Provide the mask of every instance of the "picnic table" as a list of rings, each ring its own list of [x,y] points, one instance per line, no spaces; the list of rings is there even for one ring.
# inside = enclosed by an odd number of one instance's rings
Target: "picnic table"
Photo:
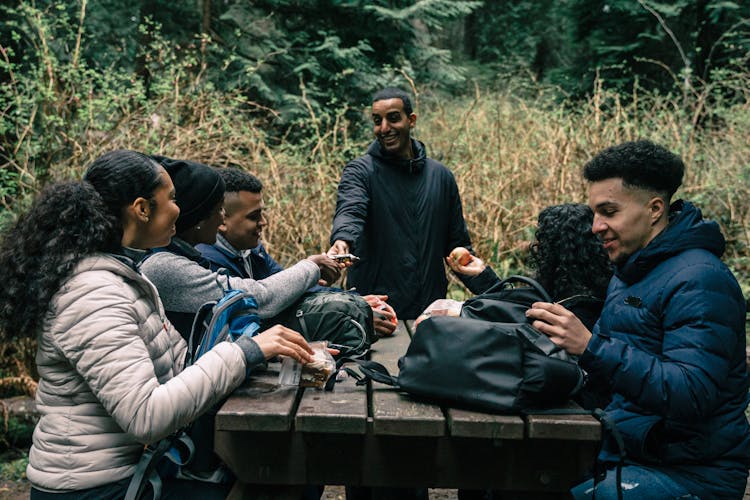
[[[215,450],[238,478],[231,497],[241,498],[252,489],[257,497],[258,485],[269,485],[275,497],[282,497],[280,486],[286,487],[294,497],[302,485],[339,485],[385,487],[422,487],[492,489],[524,494],[531,498],[563,496],[592,466],[601,434],[600,423],[588,415],[497,415],[442,407],[415,400],[391,387],[376,383],[358,387],[353,377],[340,381],[332,392],[278,385],[279,363],[269,363],[268,370],[253,376],[230,396],[216,416]],[[372,346],[371,359],[385,365],[391,373],[398,373],[397,362],[407,349],[413,326],[401,321],[394,336],[381,339]]]

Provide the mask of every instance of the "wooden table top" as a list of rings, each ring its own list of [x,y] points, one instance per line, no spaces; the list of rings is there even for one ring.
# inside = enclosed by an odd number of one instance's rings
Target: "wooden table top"
[[[600,425],[594,418],[584,415],[532,415],[524,417],[513,415],[497,415],[442,407],[414,400],[409,396],[385,385],[373,382],[371,387],[356,386],[352,377],[337,383],[333,392],[328,392],[310,388],[282,387],[278,385],[279,363],[269,363],[269,370],[255,374],[229,398],[217,414],[216,430],[241,431],[286,431],[389,435],[430,436],[452,436],[503,439],[520,439],[529,438],[598,441],[600,437]],[[410,328],[401,321],[393,337],[383,338],[374,344],[371,351],[371,359],[382,364],[393,374],[398,374],[398,360],[405,352],[410,340]],[[368,404],[368,394],[373,404]]]
[[[499,415],[442,407],[415,400],[391,387],[374,382],[358,387],[352,377],[339,381],[331,392],[310,388],[282,387],[278,385],[279,363],[269,363],[268,370],[256,373],[229,397],[216,416],[216,451],[242,481],[272,484],[349,484],[398,486],[413,485],[448,487],[490,487],[516,491],[565,491],[593,462],[601,434],[599,422],[587,415]],[[394,336],[381,339],[372,346],[371,359],[385,365],[392,374],[398,374],[397,362],[410,343],[411,325],[401,321]],[[254,451],[257,447],[274,450],[274,456]],[[353,454],[346,451],[339,457],[337,450],[358,450]],[[413,467],[428,461],[431,467]],[[319,461],[329,465],[321,468]]]

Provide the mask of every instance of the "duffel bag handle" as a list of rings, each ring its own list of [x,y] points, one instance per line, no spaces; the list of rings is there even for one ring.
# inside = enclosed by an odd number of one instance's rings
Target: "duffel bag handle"
[[[518,275],[511,275],[488,289],[481,295],[486,295],[486,294],[499,291],[506,288],[507,286],[517,282],[521,282],[535,289],[543,297],[546,302],[553,302],[547,291],[535,280],[529,277]]]

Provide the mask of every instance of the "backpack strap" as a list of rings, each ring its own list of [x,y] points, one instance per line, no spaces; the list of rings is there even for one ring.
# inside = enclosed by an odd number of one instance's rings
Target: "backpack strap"
[[[521,282],[533,288],[543,297],[546,302],[552,302],[552,299],[549,294],[540,283],[539,283],[534,279],[529,277],[518,275],[510,275],[481,294],[484,295],[490,293],[499,291],[508,287],[514,283]]]
[[[159,441],[154,445],[147,445],[136,467],[135,472],[130,481],[125,495],[124,500],[139,500],[146,490],[147,485],[150,485],[153,491],[153,498],[158,499],[161,495],[161,479],[158,474],[157,467],[159,462],[172,447],[175,442],[185,436],[180,432]]]
[[[340,367],[347,362],[357,363],[360,373],[348,367],[340,368],[357,380],[356,385],[360,386],[366,384],[370,379],[399,389],[398,377],[391,375],[385,366],[374,361],[352,358],[342,358],[337,361],[337,366]],[[335,375],[330,378],[335,380]]]

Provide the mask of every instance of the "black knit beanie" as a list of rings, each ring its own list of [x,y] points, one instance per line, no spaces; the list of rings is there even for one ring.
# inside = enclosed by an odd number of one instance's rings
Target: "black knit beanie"
[[[203,164],[186,160],[178,160],[156,155],[150,156],[163,166],[170,176],[175,187],[176,195],[176,202],[180,209],[180,213],[176,223],[176,229],[177,235],[196,225],[202,220],[208,217],[215,206],[223,200],[225,189],[225,184],[219,173],[215,169]]]

